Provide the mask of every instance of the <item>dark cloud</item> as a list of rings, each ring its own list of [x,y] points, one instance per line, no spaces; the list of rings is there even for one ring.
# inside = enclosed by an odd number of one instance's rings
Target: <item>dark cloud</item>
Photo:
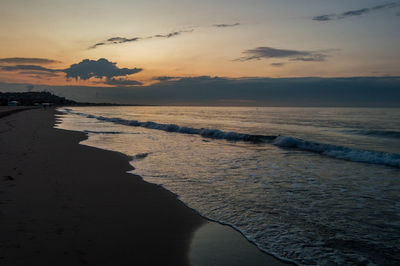
[[[131,38],[117,37],[115,37],[107,39],[107,43],[104,44],[119,44],[129,42],[135,42],[141,39],[142,38],[137,37]]]
[[[27,58],[19,57],[15,57],[13,58],[0,58],[0,63],[13,64],[23,65],[24,64],[47,64],[60,63],[60,61],[50,59],[42,58]]]
[[[119,79],[112,78],[107,80],[103,83],[105,84],[115,86],[120,86],[124,87],[135,86],[144,85],[140,82],[135,80],[131,80],[119,78]]]
[[[344,18],[352,16],[359,16],[369,12],[373,10],[374,10],[376,9],[366,8],[362,8],[364,9],[354,10],[348,11],[341,14],[340,17],[340,18]]]
[[[146,39],[159,38],[170,38],[178,36],[184,33],[192,32],[194,30],[180,30],[182,31],[177,31],[171,32],[167,34],[159,34],[146,37],[135,37],[131,38],[121,37],[113,37],[106,40],[102,42],[97,43],[89,48],[90,49],[94,49],[100,46],[109,45],[121,44],[124,43],[135,42]]]
[[[160,77],[156,77],[152,78],[152,80],[163,81],[167,81],[180,79],[181,77],[165,76],[158,76]]]
[[[313,20],[318,21],[328,21],[333,20],[338,16],[334,14],[328,14],[330,15],[325,15],[315,16],[314,15]]]
[[[131,103],[156,104],[173,104],[178,103],[185,105],[191,104],[196,105],[220,105],[225,99],[229,99],[226,105],[285,106],[400,106],[400,93],[398,89],[400,84],[400,77],[384,77],[380,78],[370,77],[336,78],[319,78],[315,77],[295,78],[235,78],[203,76],[199,77],[187,77],[174,81],[157,83],[153,85],[140,87],[131,92]],[[125,95],[120,99],[127,102],[127,95]]]
[[[354,16],[358,16],[373,12],[374,11],[378,11],[378,10],[394,8],[400,6],[400,3],[394,2],[390,2],[392,3],[383,4],[368,8],[364,8],[356,10],[352,10],[344,12],[340,14],[326,14],[313,17],[312,19],[316,21],[326,21],[343,19]]]
[[[98,78],[106,78],[110,81],[113,77],[124,76],[134,74],[143,70],[140,68],[135,68],[131,69],[125,68],[118,68],[115,63],[109,61],[106,59],[102,58],[98,60],[92,60],[86,59],[77,64],[74,64],[62,71],[66,73],[66,78],[71,78],[78,79],[87,80],[93,77]]]
[[[136,37],[132,38],[118,37],[112,37],[103,42],[98,43],[90,47],[89,48],[89,49],[93,49],[98,47],[101,46],[113,44],[118,44],[130,42],[135,42],[141,39],[142,38]]]
[[[137,37],[132,38],[116,37],[112,37],[114,38],[110,38],[106,41],[109,42],[111,42],[115,44],[129,42],[131,42],[137,41],[141,38]]]
[[[239,26],[241,24],[239,23],[235,23],[233,24],[214,24],[213,27],[218,27],[222,28],[231,27]]]
[[[142,83],[137,81],[125,79],[116,79],[116,77],[126,76],[140,72],[144,69],[138,68],[120,68],[116,66],[116,63],[108,61],[107,59],[102,58],[98,60],[92,60],[86,59],[76,64],[72,64],[68,69],[52,69],[37,65],[6,65],[0,66],[0,71],[17,72],[20,74],[27,75],[38,79],[56,77],[60,75],[60,73],[65,73],[67,79],[72,78],[77,79],[87,80],[93,77],[96,78],[101,79],[105,78],[105,81],[100,82],[108,85],[119,86],[133,86],[142,85]]]
[[[400,107],[400,77],[360,77],[338,78],[319,78],[315,77],[295,78],[238,78],[206,77],[189,77],[174,81],[157,83],[147,86],[138,86],[133,89],[125,86],[103,87],[77,86],[55,86],[35,85],[35,91],[47,90],[70,99],[83,102],[110,102],[126,104],[165,105],[198,105],[203,106],[207,105],[214,106],[229,105],[276,106],[341,106]],[[8,84],[0,82],[0,88],[4,91],[26,91],[26,84]]]
[[[148,37],[149,38],[168,38],[175,37],[181,35],[181,33],[186,32],[191,32],[189,31],[176,31],[174,32],[169,33],[167,34],[163,34],[165,35],[160,34]]]
[[[64,70],[52,69],[51,69],[36,65],[16,65],[12,66],[0,66],[0,69],[4,71],[15,71],[28,70],[44,72],[53,73],[57,72],[61,72]]]
[[[94,49],[100,46],[106,45],[106,43],[104,42],[99,42],[101,43],[97,43],[90,47],[88,48],[90,49]]]
[[[163,84],[170,84],[168,85],[180,84],[181,82],[194,83],[192,84],[201,83],[205,83],[216,82],[225,80],[227,79],[216,76],[214,77],[208,76],[189,76],[185,77],[169,76],[160,76],[158,77],[153,77],[152,80],[156,80]]]
[[[300,51],[294,50],[280,49],[269,47],[256,47],[258,48],[250,49],[243,52],[249,56],[247,56],[242,58],[243,61],[268,58],[285,58],[297,56],[305,56],[309,55],[309,52]]]
[[[244,61],[257,60],[275,58],[286,58],[292,61],[306,61],[310,62],[313,61],[317,62],[324,61],[328,55],[325,51],[303,51],[297,50],[281,49],[269,47],[259,47],[243,51],[246,56],[237,59],[234,61]]]
[[[284,66],[286,64],[282,62],[277,62],[275,63],[271,63],[271,66],[278,67]]]

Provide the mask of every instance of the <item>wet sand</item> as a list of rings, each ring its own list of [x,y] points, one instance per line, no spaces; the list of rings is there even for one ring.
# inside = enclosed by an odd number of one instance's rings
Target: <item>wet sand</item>
[[[128,156],[78,144],[86,138],[86,134],[53,128],[55,121],[53,109],[37,109],[10,114],[0,118],[0,265],[174,265],[207,264],[211,261],[217,262],[232,256],[229,246],[226,242],[218,242],[223,238],[232,237],[231,246],[236,246],[237,236],[232,236],[237,232],[225,226],[222,231],[232,232],[227,234],[214,234],[216,226],[207,226],[209,222],[178,200],[175,195],[159,186],[145,182],[140,177],[127,173],[131,168]],[[261,258],[254,263],[268,265],[284,265],[281,262],[261,252],[242,237],[239,238],[245,250],[242,257],[257,255]],[[203,233],[193,234],[201,227]],[[218,246],[228,253],[214,247]],[[249,253],[245,247],[253,250]]]

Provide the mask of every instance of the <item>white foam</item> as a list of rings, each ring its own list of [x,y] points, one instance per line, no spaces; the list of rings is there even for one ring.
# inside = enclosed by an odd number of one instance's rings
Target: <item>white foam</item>
[[[72,114],[83,116],[89,118],[94,118],[98,120],[111,122],[128,126],[142,127],[170,132],[185,134],[192,134],[199,135],[206,138],[219,139],[223,139],[231,141],[240,141],[272,143],[274,146],[289,148],[294,148],[306,151],[315,152],[329,157],[359,162],[385,165],[400,168],[400,154],[375,151],[370,151],[351,148],[337,145],[327,144],[304,140],[289,136],[270,136],[246,134],[234,132],[227,132],[216,129],[182,127],[175,124],[163,124],[150,121],[143,122],[135,120],[127,120],[119,118],[110,118],[72,111],[73,110],[67,108],[60,111]]]
[[[358,162],[378,164],[386,165],[400,168],[400,154],[374,151],[361,150],[337,145],[327,144],[304,140],[288,136],[278,136],[272,143],[277,146],[282,147],[295,148],[308,151],[319,153],[323,155],[335,158],[348,160]]]

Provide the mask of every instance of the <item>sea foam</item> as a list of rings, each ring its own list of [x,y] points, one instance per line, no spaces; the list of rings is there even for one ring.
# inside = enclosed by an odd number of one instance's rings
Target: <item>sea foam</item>
[[[400,154],[375,151],[370,151],[351,148],[343,146],[328,144],[320,143],[312,141],[302,140],[294,137],[278,136],[273,140],[272,144],[280,147],[293,148],[319,153],[319,154],[335,158],[358,162],[378,164],[386,165],[400,168]]]
[[[385,165],[400,168],[400,153],[392,153],[357,149],[338,145],[328,144],[305,140],[289,136],[280,136],[256,135],[234,132],[226,132],[218,129],[196,128],[181,126],[174,124],[164,124],[151,121],[142,122],[137,120],[128,120],[120,118],[111,118],[78,112],[66,108],[60,110],[67,113],[108,122],[129,126],[140,127],[151,129],[160,130],[167,132],[179,133],[184,134],[199,135],[205,138],[218,139],[222,139],[230,141],[241,141],[257,143],[268,143],[279,147],[286,148],[298,149],[306,151],[313,152],[329,157],[357,162]]]

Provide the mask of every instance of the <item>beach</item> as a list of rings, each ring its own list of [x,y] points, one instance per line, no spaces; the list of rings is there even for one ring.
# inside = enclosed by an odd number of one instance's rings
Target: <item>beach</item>
[[[190,265],[193,251],[190,251],[192,239],[198,229],[211,223],[177,199],[176,195],[160,186],[144,182],[141,177],[128,173],[131,169],[129,156],[118,153],[78,144],[87,138],[86,134],[54,128],[56,110],[52,109],[35,109],[3,116],[0,121],[0,264],[7,265]],[[279,265],[283,263],[260,251],[242,237],[248,247],[260,256],[266,265]],[[214,260],[218,256],[205,246],[207,241],[218,241],[209,236],[206,242],[200,240],[204,233],[197,242],[203,252],[202,258],[209,256]],[[236,240],[226,245],[236,246]],[[230,256],[228,252],[222,256]],[[234,234],[240,234],[232,230]]]

